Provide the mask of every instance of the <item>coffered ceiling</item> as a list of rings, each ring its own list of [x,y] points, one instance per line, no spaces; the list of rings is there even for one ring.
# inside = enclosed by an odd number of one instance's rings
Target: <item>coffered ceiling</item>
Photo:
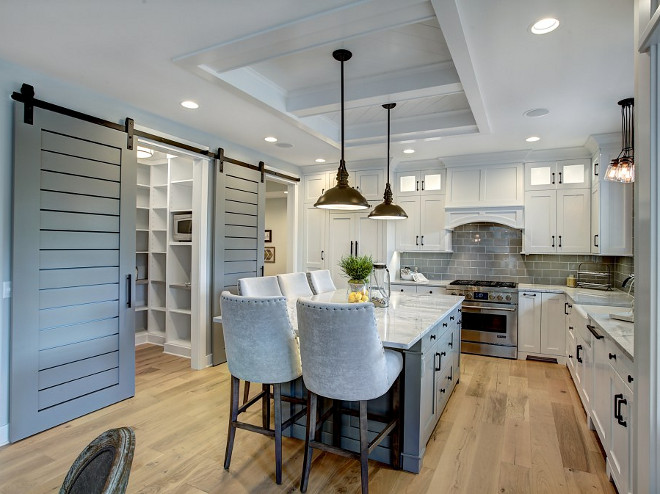
[[[88,1],[62,0],[57,2],[5,0],[0,4],[0,58],[79,84],[171,120],[177,121],[301,167],[313,164],[316,157],[337,163],[340,134],[340,65],[331,55],[338,47],[350,50],[354,56],[345,63],[347,162],[384,157],[387,125],[383,103],[397,102],[392,114],[392,156],[399,161],[436,158],[475,153],[582,146],[590,134],[618,132],[621,118],[616,101],[633,94],[633,48],[632,1],[579,0],[313,0],[198,0],[193,2],[142,0]],[[549,15],[560,19],[560,28],[542,37],[529,33],[531,23]],[[546,107],[550,114],[536,118],[524,117],[524,111]],[[178,102],[191,98],[201,105],[197,111],[184,110]],[[524,142],[532,134],[542,138],[535,144]],[[274,145],[263,140],[269,135],[279,138]],[[412,155],[401,154],[405,146],[416,150]]]

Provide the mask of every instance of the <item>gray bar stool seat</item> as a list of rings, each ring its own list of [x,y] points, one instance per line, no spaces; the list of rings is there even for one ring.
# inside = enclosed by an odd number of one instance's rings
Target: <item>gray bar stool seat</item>
[[[307,272],[307,276],[310,286],[315,294],[325,293],[332,292],[336,290],[336,286],[334,284],[329,270],[316,270]]]
[[[362,492],[368,493],[368,455],[386,436],[390,435],[393,467],[400,468],[400,442],[401,420],[399,403],[400,387],[400,375],[403,365],[403,357],[400,352],[384,349],[379,336],[374,315],[374,307],[372,303],[344,304],[317,302],[299,299],[297,303],[298,334],[300,342],[303,380],[308,392],[307,423],[306,439],[301,488],[303,494],[307,490],[312,458],[312,448],[352,457],[360,460]],[[359,401],[359,420],[360,454],[339,448],[340,414],[355,412],[340,408],[340,401]],[[369,443],[367,432],[367,401],[385,395],[391,388],[391,412],[388,422],[374,440]],[[324,421],[333,415],[333,446],[321,442],[319,433]],[[333,407],[326,411],[321,410],[321,419],[317,421],[318,396],[333,399]]]
[[[228,368],[231,375],[230,415],[224,468],[229,470],[236,429],[238,428],[275,437],[276,482],[281,485],[282,467],[282,432],[305,414],[304,408],[282,423],[282,401],[299,404],[305,404],[305,400],[281,396],[281,385],[294,380],[301,376],[301,364],[298,344],[287,313],[286,297],[251,297],[235,296],[226,291],[221,294],[222,322]],[[240,380],[262,383],[262,392],[239,407],[239,390]],[[262,405],[262,427],[238,421],[238,416],[261,399]],[[270,385],[273,385],[274,429],[270,429]]]

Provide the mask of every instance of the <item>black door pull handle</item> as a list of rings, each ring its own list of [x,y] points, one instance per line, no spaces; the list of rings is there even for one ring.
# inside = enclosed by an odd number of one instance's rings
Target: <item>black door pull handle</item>
[[[127,286],[127,300],[126,304],[127,308],[131,308],[132,306],[132,275],[130,274],[126,276]]]
[[[555,245],[555,237],[556,236],[552,235],[552,243],[551,247],[553,247],[554,249]]]
[[[576,358],[579,363],[581,363],[583,362],[581,356],[580,357],[580,352],[583,348],[582,345],[577,345],[576,350]]]
[[[353,255],[353,241],[351,241],[350,244],[350,254],[352,258]]]

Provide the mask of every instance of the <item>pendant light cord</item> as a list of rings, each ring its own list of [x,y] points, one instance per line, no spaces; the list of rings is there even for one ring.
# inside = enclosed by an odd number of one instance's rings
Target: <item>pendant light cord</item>
[[[344,60],[341,60],[341,159],[340,166],[345,168],[344,151]]]
[[[388,115],[388,126],[387,133],[388,137],[387,144],[387,184],[390,184],[390,116],[391,108],[387,107]]]

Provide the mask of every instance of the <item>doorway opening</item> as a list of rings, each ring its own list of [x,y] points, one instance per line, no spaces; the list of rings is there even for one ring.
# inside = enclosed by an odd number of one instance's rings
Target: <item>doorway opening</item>
[[[264,252],[264,276],[271,276],[294,271],[294,260],[296,256],[296,234],[294,224],[295,200],[293,196],[295,192],[295,184],[274,178],[266,178],[266,194]]]

